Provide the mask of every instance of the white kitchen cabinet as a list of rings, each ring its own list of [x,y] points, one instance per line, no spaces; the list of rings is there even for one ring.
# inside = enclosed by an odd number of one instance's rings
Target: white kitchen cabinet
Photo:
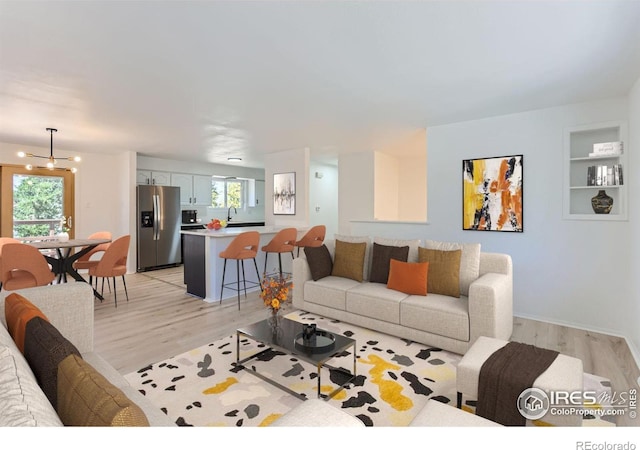
[[[193,205],[200,206],[211,206],[212,200],[212,181],[211,176],[193,175]]]
[[[171,185],[173,186],[180,187],[180,201],[181,205],[191,205],[192,193],[192,182],[193,175],[172,173],[171,176]]]
[[[258,180],[250,179],[247,180],[248,200],[248,206],[253,207],[264,206],[264,200],[265,180]]]
[[[137,170],[136,184],[159,185],[163,185],[167,186],[171,185],[169,172],[162,172],[146,170]]]
[[[204,175],[196,175],[176,173],[171,173],[171,185],[174,186],[180,187],[180,193],[181,205],[190,206],[211,206],[211,177]]]

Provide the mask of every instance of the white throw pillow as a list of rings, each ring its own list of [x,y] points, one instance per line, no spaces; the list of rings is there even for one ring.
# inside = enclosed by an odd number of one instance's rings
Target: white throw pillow
[[[480,243],[460,243],[444,242],[429,240],[425,240],[424,247],[428,249],[445,251],[462,250],[460,262],[460,295],[469,296],[469,288],[471,283],[476,280],[479,276],[480,257],[481,247]]]

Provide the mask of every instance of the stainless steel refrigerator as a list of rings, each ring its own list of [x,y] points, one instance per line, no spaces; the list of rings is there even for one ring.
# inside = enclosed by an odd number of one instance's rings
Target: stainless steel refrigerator
[[[150,185],[138,185],[137,190],[137,272],[181,264],[181,241],[180,228],[181,222],[180,187]]]

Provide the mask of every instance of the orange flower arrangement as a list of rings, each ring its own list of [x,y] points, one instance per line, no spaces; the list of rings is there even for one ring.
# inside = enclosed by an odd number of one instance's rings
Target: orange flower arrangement
[[[265,276],[260,284],[262,289],[260,295],[266,307],[270,308],[273,314],[275,314],[282,308],[284,303],[288,301],[289,290],[293,288],[293,284],[289,283],[289,279],[281,276],[275,277],[267,277]]]

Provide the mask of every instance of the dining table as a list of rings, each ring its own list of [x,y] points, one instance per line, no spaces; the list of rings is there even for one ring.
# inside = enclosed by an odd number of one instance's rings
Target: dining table
[[[88,282],[75,268],[74,264],[79,258],[90,251],[98,245],[111,242],[111,239],[76,239],[60,240],[56,238],[49,240],[45,239],[37,241],[24,242],[40,250],[55,250],[55,255],[43,253],[43,255],[51,266],[54,273],[56,274],[58,282],[67,281],[67,275],[80,282]],[[102,301],[105,298],[92,286],[94,292],[94,296]],[[77,252],[73,251],[76,247],[81,249]]]

